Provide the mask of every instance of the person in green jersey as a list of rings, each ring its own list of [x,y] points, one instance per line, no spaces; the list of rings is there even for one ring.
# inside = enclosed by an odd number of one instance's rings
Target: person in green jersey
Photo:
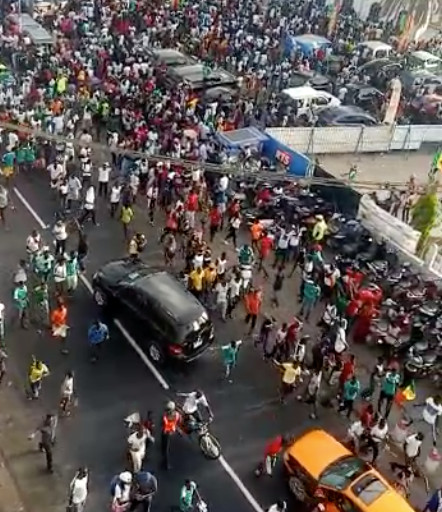
[[[27,315],[29,302],[28,297],[28,291],[27,287],[24,282],[19,282],[14,289],[13,296],[14,304],[17,309],[19,317],[21,328],[27,328]]]
[[[78,259],[76,251],[71,251],[69,255],[68,259],[66,263],[67,277],[67,285],[68,293],[72,293],[76,290],[78,283],[79,266]]]

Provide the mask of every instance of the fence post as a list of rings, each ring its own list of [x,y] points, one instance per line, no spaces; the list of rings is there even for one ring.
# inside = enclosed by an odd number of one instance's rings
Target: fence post
[[[311,153],[313,153],[313,148],[314,140],[313,142],[314,136],[314,127],[312,127],[310,131],[309,139],[306,153],[309,154],[310,152],[310,147],[311,149]]]
[[[356,153],[360,152],[357,150],[359,150],[360,144],[363,139],[364,129],[366,127],[362,126],[361,126],[358,138],[356,145],[355,150],[354,152]]]
[[[406,149],[407,141],[411,140],[410,139],[411,133],[411,126],[410,123],[407,127],[407,132],[404,138],[403,146],[402,147],[402,151],[409,150],[407,151],[411,150],[409,144],[407,148]]]

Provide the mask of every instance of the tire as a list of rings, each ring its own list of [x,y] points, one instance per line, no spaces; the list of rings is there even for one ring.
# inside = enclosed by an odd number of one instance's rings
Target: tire
[[[218,459],[221,455],[221,446],[217,439],[211,433],[207,432],[207,433],[201,436],[199,440],[199,445],[202,452],[207,459],[214,460]]]
[[[96,288],[93,293],[93,297],[95,302],[99,307],[103,307],[107,305],[107,298],[105,294],[98,288]]]
[[[165,355],[163,349],[155,342],[150,342],[148,346],[148,354],[150,359],[155,363],[159,365],[160,365],[164,364],[165,360]]]
[[[295,497],[295,498],[301,502],[306,502],[308,498],[308,492],[303,482],[298,476],[295,475],[290,477],[288,482],[290,491]]]

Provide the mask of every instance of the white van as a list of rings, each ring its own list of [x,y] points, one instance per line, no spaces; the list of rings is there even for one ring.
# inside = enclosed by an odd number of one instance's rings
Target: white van
[[[358,49],[361,55],[362,59],[366,62],[371,60],[385,58],[389,58],[393,48],[389,45],[381,41],[373,40],[369,40],[359,44]]]
[[[442,67],[442,59],[428,52],[424,51],[416,51],[412,52],[408,58],[408,64],[411,69],[424,69],[432,72],[439,71]]]
[[[324,108],[331,107],[336,107],[341,105],[341,101],[336,97],[326,91],[317,90],[309,86],[302,86],[300,87],[289,88],[282,91],[281,95],[284,102],[295,107],[297,112],[298,117],[305,115],[308,116],[310,111],[316,112]]]

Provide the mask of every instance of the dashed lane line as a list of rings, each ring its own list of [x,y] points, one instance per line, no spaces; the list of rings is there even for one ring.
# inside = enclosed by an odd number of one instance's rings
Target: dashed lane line
[[[164,390],[170,390],[170,386],[164,378],[120,321],[116,319],[114,322],[116,326],[120,331],[123,336],[136,352],[142,361],[148,368],[157,381]],[[264,512],[264,510],[259,504],[244,484],[240,478],[223,456],[221,456],[218,461],[223,469],[237,487],[254,510],[256,512]],[[18,189],[14,186],[13,191],[19,200],[43,230],[49,227],[42,219],[36,211]],[[88,291],[93,295],[93,289],[89,280],[84,275],[80,275],[80,280]]]

